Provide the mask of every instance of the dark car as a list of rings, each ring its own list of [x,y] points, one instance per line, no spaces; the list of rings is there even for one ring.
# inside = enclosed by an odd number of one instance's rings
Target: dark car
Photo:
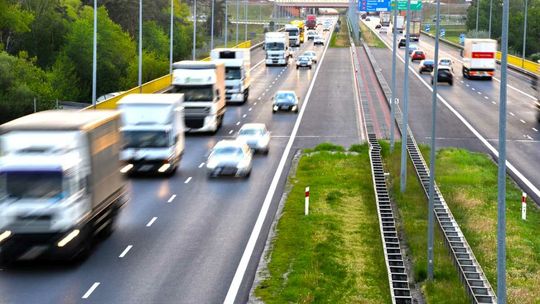
[[[379,29],[383,26],[381,24],[377,24],[375,27],[375,29]]]
[[[399,42],[398,43],[398,48],[405,47],[406,47],[406,38],[400,38]]]
[[[453,74],[451,68],[447,66],[442,66],[438,67],[438,74],[437,81],[440,82],[445,82],[449,84],[451,87],[453,84]],[[434,71],[430,74],[432,75],[431,80],[432,85],[435,77],[434,72]]]
[[[419,73],[422,74],[423,72],[427,72],[431,73],[433,71],[434,67],[434,60],[428,59],[429,60],[424,60],[420,62],[419,69]]]

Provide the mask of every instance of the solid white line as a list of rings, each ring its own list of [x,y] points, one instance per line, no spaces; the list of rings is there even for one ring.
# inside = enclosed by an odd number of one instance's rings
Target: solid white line
[[[353,88],[354,86],[354,89],[356,105],[357,110],[356,110],[358,117],[359,115],[357,122],[357,131],[359,134],[362,140],[366,140],[366,136],[364,130],[365,122],[365,117],[359,98],[360,100],[360,95],[359,95],[357,79],[354,74],[355,72],[356,67],[354,63],[354,57],[355,53],[353,48],[351,45],[350,50],[350,55],[352,66],[352,80],[354,83]]]
[[[533,127],[532,130],[535,130],[533,131],[538,132],[538,130],[537,129]]]
[[[519,120],[524,124],[527,123],[522,119]]]
[[[173,194],[169,199],[167,202],[170,203],[176,198],[176,194]]]
[[[264,59],[262,60],[253,66],[250,70],[251,71],[252,71],[260,65],[266,60]]]
[[[301,108],[289,139],[277,168],[262,206],[256,222],[244,251],[241,259],[227,293],[224,304],[232,304],[235,300],[241,283],[243,279],[250,259],[253,253],[255,246],[268,212],[272,199],[277,188],[278,183],[285,166],[304,113],[306,108],[318,74],[320,68],[324,59],[325,54],[329,44],[326,44],[320,63],[317,67]]]
[[[151,227],[153,223],[157,220],[157,217],[153,217],[146,225],[146,227]]]
[[[192,179],[192,177],[188,177],[185,181],[184,183],[186,184],[190,182]]]
[[[508,113],[512,116],[514,116],[516,115],[512,112],[510,112]]]
[[[198,167],[198,168],[202,168],[204,166],[205,162],[202,162]]]
[[[124,250],[119,256],[119,258],[124,258],[128,252],[132,249],[133,245],[128,245]]]
[[[86,299],[90,297],[90,296],[93,292],[100,284],[100,282],[95,282],[87,291],[82,297],[82,299]]]

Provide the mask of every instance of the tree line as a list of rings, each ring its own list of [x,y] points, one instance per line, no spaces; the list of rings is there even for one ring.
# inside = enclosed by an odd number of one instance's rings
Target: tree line
[[[91,99],[92,73],[93,21],[93,0],[0,0],[0,124],[34,111],[34,99],[39,111],[56,107],[56,100],[90,103]],[[98,0],[97,69],[97,95],[129,89],[137,85],[138,73],[138,21],[139,0]],[[144,0],[143,5],[143,83],[169,73],[170,0]],[[174,61],[191,58],[193,30],[189,2],[175,1],[174,12],[173,57]],[[217,1],[215,35],[222,36],[224,1]],[[206,44],[209,30],[209,24],[198,24],[197,49]],[[211,3],[207,0],[198,2],[204,9]]]

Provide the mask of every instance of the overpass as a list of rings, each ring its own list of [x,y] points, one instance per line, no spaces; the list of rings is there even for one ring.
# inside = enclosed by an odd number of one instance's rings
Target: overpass
[[[318,8],[349,8],[349,1],[345,0],[275,0],[274,3],[278,6],[295,7]]]

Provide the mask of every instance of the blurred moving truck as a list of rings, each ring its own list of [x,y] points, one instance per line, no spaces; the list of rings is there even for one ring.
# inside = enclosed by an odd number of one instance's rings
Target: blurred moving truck
[[[380,12],[379,17],[380,25],[383,26],[388,26],[390,25],[391,13],[389,12]]]
[[[249,90],[251,81],[250,72],[250,50],[246,48],[218,48],[211,51],[210,56],[213,61],[223,62],[225,66],[225,75],[226,101],[230,103],[245,103],[249,97]]]
[[[182,93],[184,96],[184,116],[186,131],[197,132],[217,132],[222,124],[224,115],[226,111],[225,88],[225,67],[223,62],[214,62],[192,61],[186,60],[173,63],[172,88],[166,93]]]
[[[67,260],[84,257],[89,251],[96,235],[107,236],[112,233],[115,220],[122,205],[126,202],[125,189],[125,182],[120,172],[119,156],[121,140],[120,131],[120,113],[116,111],[93,111],[53,110],[32,114],[12,121],[0,126],[0,257],[4,263],[20,260],[26,260],[43,257]]]
[[[294,20],[290,22],[292,23],[290,24],[297,26],[299,30],[299,37],[300,43],[304,43],[305,39],[305,33],[304,28],[305,30],[304,21],[300,20]]]
[[[421,29],[421,23],[420,19],[414,19],[416,20],[411,20],[410,29],[409,27],[410,35],[409,37],[411,41],[419,41]]]
[[[392,30],[392,34],[396,29],[398,32],[399,33],[403,33],[403,29],[405,21],[405,17],[403,16],[398,15],[396,20],[398,21],[394,23],[394,18],[391,18]]]
[[[317,19],[316,15],[307,15],[305,25],[308,30],[311,29],[316,29],[317,27]]]
[[[121,130],[124,143],[119,158],[125,163],[121,170],[122,173],[162,173],[173,175],[180,163],[184,150],[184,135],[183,94],[131,94],[124,97],[117,103],[123,122]]]
[[[289,48],[289,40],[288,33],[282,32],[269,32],[265,34],[265,46],[266,56],[265,65],[287,65],[288,61],[291,56]]]
[[[462,70],[463,77],[468,78],[483,78],[492,79],[495,73],[496,65],[495,56],[497,49],[497,44],[496,40],[490,39],[468,39],[466,38],[464,42],[464,48],[462,52],[463,61]]]
[[[300,45],[300,31],[298,27],[298,26],[291,24],[286,24],[284,30],[288,33],[289,37],[289,45],[293,47],[299,47]]]

